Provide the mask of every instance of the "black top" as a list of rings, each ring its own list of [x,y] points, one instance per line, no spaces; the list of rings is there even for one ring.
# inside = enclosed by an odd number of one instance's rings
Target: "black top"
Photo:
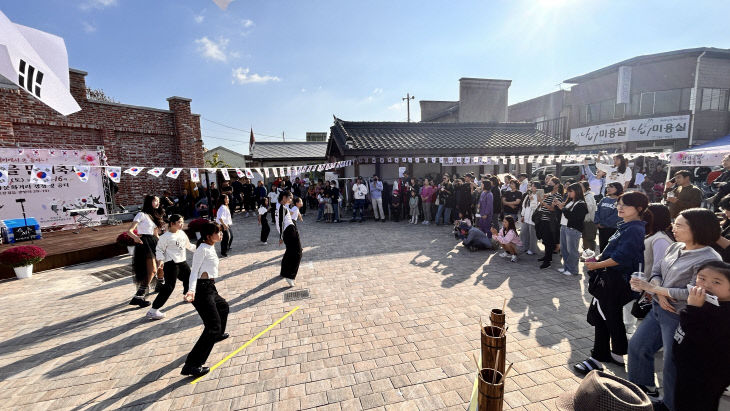
[[[255,188],[254,184],[249,183],[245,183],[247,184],[242,184],[241,188],[244,195],[244,196],[249,197],[253,196]]]
[[[233,192],[237,194],[241,193],[243,190],[243,183],[239,182],[241,181],[235,180],[231,185],[233,189]]]
[[[463,184],[459,186],[455,186],[455,204],[459,207],[462,212],[468,210],[471,203],[471,197],[470,188],[467,184]]]
[[[568,219],[567,227],[572,228],[579,231],[583,231],[585,217],[588,213],[587,205],[584,201],[580,201],[568,207],[567,204],[562,210],[562,214]]]
[[[518,200],[522,200],[523,194],[519,191],[512,191],[510,190],[503,193],[504,201],[510,202]],[[504,205],[504,214],[519,214],[522,207],[522,201],[520,204],[514,207]]]
[[[493,215],[497,215],[501,214],[502,210],[501,193],[500,188],[495,186],[491,188],[491,191],[493,195]]]

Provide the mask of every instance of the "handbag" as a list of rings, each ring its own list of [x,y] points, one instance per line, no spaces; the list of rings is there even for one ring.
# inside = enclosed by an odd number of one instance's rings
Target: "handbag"
[[[651,309],[652,307],[652,303],[649,294],[642,290],[640,297],[636,300],[635,300],[631,310],[631,314],[638,319],[644,319]]]
[[[589,279],[588,292],[593,296],[600,301],[611,301],[623,306],[635,298],[625,277],[622,273],[604,268],[597,270],[592,270],[588,271]]]

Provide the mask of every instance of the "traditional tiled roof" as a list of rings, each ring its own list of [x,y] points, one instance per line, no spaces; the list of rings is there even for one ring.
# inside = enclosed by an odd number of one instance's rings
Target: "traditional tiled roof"
[[[351,122],[335,118],[335,123],[331,129],[331,141],[336,144],[341,154],[355,155],[382,152],[399,152],[433,154],[458,151],[464,154],[481,154],[487,151],[498,151],[502,153],[526,154],[564,151],[573,147],[573,143],[549,135],[536,129],[534,123],[465,123]]]
[[[300,142],[257,142],[253,145],[251,156],[254,161],[262,160],[281,159],[322,159],[326,158],[327,142]]]

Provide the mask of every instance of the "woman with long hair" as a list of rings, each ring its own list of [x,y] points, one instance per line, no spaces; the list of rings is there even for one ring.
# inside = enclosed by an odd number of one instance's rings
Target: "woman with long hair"
[[[648,292],[653,294],[652,308],[635,332],[628,347],[628,379],[639,386],[650,396],[658,398],[659,394],[654,384],[654,356],[663,346],[663,381],[664,393],[663,402],[671,410],[675,410],[674,395],[677,375],[673,354],[673,345],[675,333],[680,320],[678,312],[686,307],[689,294],[688,285],[694,285],[697,267],[711,261],[721,261],[720,255],[710,247],[720,234],[720,227],[714,214],[709,209],[693,208],[682,211],[675,221],[673,227],[673,232],[677,242],[669,246],[659,266],[653,269],[649,281],[639,278],[631,278],[631,288]]]
[[[629,279],[632,273],[637,271],[643,259],[643,252],[646,222],[641,220],[648,207],[648,197],[639,191],[622,194],[618,201],[618,214],[623,219],[623,223],[604,250],[597,262],[586,262],[585,266],[589,271],[589,291],[593,296],[587,316],[587,320],[594,328],[594,344],[589,358],[574,365],[575,370],[584,375],[593,370],[603,370],[602,362],[611,362],[623,367],[624,363],[623,357],[627,352],[628,344],[625,326],[623,320],[623,306],[634,298],[629,285]]]
[[[599,246],[599,250],[603,251],[607,245],[609,239],[616,231],[620,220],[616,206],[619,196],[623,194],[623,186],[617,182],[612,182],[606,186],[606,194],[597,205],[597,209],[594,221],[598,228]]]
[[[521,210],[521,219],[522,223],[520,231],[520,238],[527,255],[537,254],[538,250],[536,230],[535,224],[533,220],[533,216],[539,204],[537,193],[537,191],[542,185],[536,181],[530,184],[528,191],[524,197],[524,204]]]
[[[552,178],[546,187],[546,192],[544,196],[539,199],[539,204],[537,210],[539,217],[536,226],[537,237],[543,241],[545,251],[544,256],[537,260],[542,262],[540,269],[550,268],[552,260],[552,254],[559,242],[559,222],[556,217],[556,208],[552,203],[561,201],[562,197],[562,193],[560,192],[561,186],[558,178]]]
[[[159,272],[155,258],[156,247],[161,229],[164,223],[163,218],[164,214],[160,208],[160,201],[158,197],[153,195],[147,195],[144,199],[142,210],[136,214],[128,230],[128,234],[136,243],[134,250],[133,259],[134,280],[138,291],[128,304],[143,307],[149,306],[150,302],[145,300],[146,290],[156,273],[158,277],[158,287],[165,283],[163,273]]]
[[[186,261],[187,255],[186,250],[192,252],[196,250],[196,246],[190,243],[186,233],[183,231],[184,221],[182,216],[178,214],[172,214],[169,218],[169,229],[159,239],[156,248],[156,257],[158,264],[158,270],[163,272],[165,281],[154,301],[151,308],[146,315],[148,319],[159,320],[165,317],[165,314],[159,310],[167,301],[172,293],[178,279],[183,282],[183,296],[188,292],[188,283],[191,270]]]
[[[644,241],[644,267],[643,269],[644,279],[648,281],[651,277],[652,270],[658,270],[668,248],[675,240],[672,231],[672,224],[669,210],[666,205],[659,203],[653,203],[648,206],[645,221],[647,222],[646,229],[646,237]]]
[[[567,190],[567,203],[559,202],[554,203],[557,208],[561,210],[560,233],[561,254],[563,261],[563,268],[557,270],[567,276],[577,274],[579,274],[578,268],[579,252],[579,242],[581,238],[584,225],[584,220],[588,210],[587,205],[585,201],[582,184],[578,183],[572,183]]]
[[[605,180],[605,184],[606,186],[613,182],[617,182],[622,186],[623,190],[627,189],[633,177],[631,169],[628,166],[628,161],[621,153],[613,157],[613,165],[600,163],[596,163],[596,168],[606,173]]]
[[[228,338],[229,334],[225,332],[229,310],[229,306],[226,300],[219,295],[215,286],[215,281],[218,276],[218,269],[219,261],[215,250],[214,243],[221,241],[221,228],[217,223],[209,222],[202,226],[200,243],[193,256],[193,262],[189,280],[189,289],[186,295],[186,300],[192,303],[203,321],[204,329],[201,335],[189,354],[181,371],[181,375],[196,377],[209,373],[209,367],[203,367],[215,343]]]
[[[284,191],[279,194],[276,216],[276,226],[279,233],[279,245],[285,244],[286,250],[283,256],[281,266],[280,276],[285,278],[290,287],[295,286],[295,279],[297,275],[302,256],[302,247],[297,228],[293,221],[288,205],[292,200],[292,193],[288,191]]]
[[[228,194],[221,194],[218,201],[216,217],[215,222],[220,225],[223,233],[221,245],[221,257],[228,257],[228,251],[230,250],[233,239],[231,227],[232,223],[232,216],[228,205],[230,200]]]
[[[269,199],[266,197],[262,197],[259,202],[260,203],[258,211],[258,223],[261,227],[260,238],[262,245],[267,245],[267,242],[270,231],[269,223],[265,215],[269,212]]]

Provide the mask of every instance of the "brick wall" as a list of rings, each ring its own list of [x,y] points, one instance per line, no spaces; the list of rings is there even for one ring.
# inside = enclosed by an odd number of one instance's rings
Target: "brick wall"
[[[86,100],[85,72],[70,69],[70,90],[82,110],[67,117],[62,116],[21,90],[10,88],[0,88],[0,142],[4,145],[16,145],[40,148],[95,148],[102,145],[106,152],[109,164],[117,166],[169,167],[181,165],[203,167],[203,155],[199,115],[191,114],[190,99],[179,97],[168,97],[168,110],[91,101]],[[116,198],[117,203],[128,205],[141,203],[143,195],[147,193],[159,194],[165,189],[170,189],[174,194],[179,193],[185,180],[190,175],[186,172],[177,181],[162,176],[156,179],[144,172],[136,177],[123,175]]]

